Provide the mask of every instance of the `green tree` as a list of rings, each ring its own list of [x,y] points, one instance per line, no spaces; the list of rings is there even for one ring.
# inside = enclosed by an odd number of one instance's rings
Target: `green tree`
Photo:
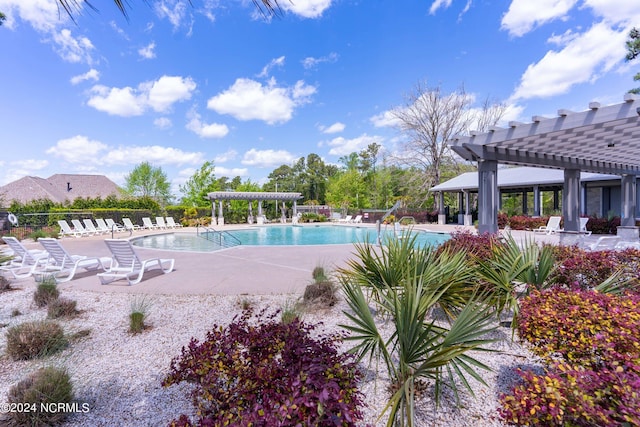
[[[206,161],[184,184],[179,186],[180,191],[184,194],[182,201],[183,205],[198,207],[207,205],[208,193],[211,192],[220,190],[219,183],[215,176],[215,169],[213,161]]]
[[[640,54],[640,30],[634,27],[629,34],[629,38],[626,43],[627,49],[626,62],[631,61],[637,58]],[[640,87],[629,90],[629,93],[640,94]],[[640,81],[640,72],[633,77],[634,81]]]
[[[170,184],[165,173],[161,167],[154,167],[148,162],[143,162],[135,167],[125,178],[125,187],[128,193],[135,196],[142,197],[149,197],[156,201],[162,206],[168,205],[173,197],[170,191]]]
[[[366,184],[361,175],[356,169],[351,169],[339,173],[330,179],[326,195],[326,201],[332,206],[337,207],[345,211],[352,209],[368,208],[369,194]]]
[[[4,13],[0,12],[0,27],[6,19],[6,17]]]

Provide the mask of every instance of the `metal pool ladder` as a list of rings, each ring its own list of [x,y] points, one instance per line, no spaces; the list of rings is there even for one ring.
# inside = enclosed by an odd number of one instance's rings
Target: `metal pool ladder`
[[[201,227],[199,226],[195,229],[198,236],[206,239],[215,243],[221,248],[229,248],[241,245],[241,241],[234,235],[227,231],[219,231],[212,228],[206,227]],[[204,232],[200,232],[201,228],[204,229]]]

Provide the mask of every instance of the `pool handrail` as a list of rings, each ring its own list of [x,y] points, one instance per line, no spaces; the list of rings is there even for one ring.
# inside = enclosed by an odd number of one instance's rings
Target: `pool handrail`
[[[217,235],[218,240],[217,242],[219,246],[225,248],[229,248],[241,245],[242,243],[238,238],[228,231],[222,231],[216,230],[210,227],[202,227],[198,225],[196,228],[196,233],[197,235],[215,243],[217,243],[215,239]],[[205,231],[203,237],[200,232],[200,228],[203,228]],[[228,237],[230,241],[228,244],[226,237]],[[212,236],[212,238],[209,237]]]

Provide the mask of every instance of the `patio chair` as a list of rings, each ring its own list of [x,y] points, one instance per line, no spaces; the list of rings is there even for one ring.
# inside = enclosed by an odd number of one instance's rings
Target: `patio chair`
[[[53,238],[40,238],[38,241],[49,254],[46,263],[37,267],[33,273],[34,275],[51,276],[55,278],[56,282],[66,282],[72,280],[79,268],[89,271],[105,270],[105,265],[111,261],[109,258],[89,257],[88,256],[74,255],[69,254],[59,241]]]
[[[596,251],[611,250],[615,249],[617,244],[620,242],[621,238],[618,236],[612,236],[606,235],[608,236],[601,236],[594,242],[586,245],[585,249],[592,251]]]
[[[167,224],[165,222],[164,217],[156,217],[156,228],[165,229],[167,228]]]
[[[86,231],[95,235],[101,234],[105,232],[103,231],[98,229],[90,218],[87,218],[82,220],[83,224],[84,222],[84,227]]]
[[[540,226],[539,228],[531,230],[534,232],[543,232],[547,234],[551,234],[555,233],[560,230],[560,226],[561,218],[560,216],[551,216],[545,226]]]
[[[179,228],[183,227],[183,225],[179,223],[176,223],[173,217],[166,217],[166,221],[167,227],[172,228]]]
[[[17,238],[9,236],[3,236],[3,240],[13,252],[14,259],[7,264],[0,266],[0,270],[3,271],[9,272],[17,279],[25,278],[31,276],[37,267],[45,263],[49,255],[45,250],[28,250]]]
[[[352,220],[351,222],[354,223],[362,223],[362,215],[356,215]]]
[[[95,220],[96,224],[96,229],[105,234],[111,232],[111,228],[107,225],[104,219],[100,218],[96,218]]]
[[[346,215],[346,217],[339,220],[338,222],[343,223],[348,223],[352,221],[352,215]]]
[[[150,217],[143,217],[142,219],[143,223],[143,227],[141,228],[148,229],[155,229],[159,227],[153,223]]]
[[[165,275],[173,271],[175,259],[167,259],[153,258],[145,260],[141,260],[130,241],[119,239],[104,239],[105,243],[111,252],[113,257],[111,267],[104,272],[98,274],[101,284],[105,285],[117,280],[123,279],[127,281],[129,285],[137,284],[142,280],[144,273],[154,267],[158,267]]]
[[[75,219],[71,220],[74,230],[76,230],[81,233],[82,236],[94,235],[95,233],[91,231],[86,229],[82,223],[78,219]]]
[[[580,217],[580,232],[588,236],[592,234],[592,232],[588,230],[587,230],[586,226],[589,220],[589,218],[587,217]]]
[[[131,220],[128,218],[122,218],[123,223],[126,230],[134,231],[135,230],[139,230],[144,228],[136,224],[133,224]]]
[[[126,227],[116,223],[115,223],[114,219],[108,218],[106,219],[105,220],[106,224],[110,231],[113,230],[118,232],[125,231],[128,229]],[[131,224],[132,226],[133,228],[133,224]]]
[[[86,235],[86,233],[84,229],[81,231],[76,229],[72,229],[71,227],[66,220],[57,220],[58,224],[60,227],[60,236],[62,237],[67,236],[80,237],[84,235]]]

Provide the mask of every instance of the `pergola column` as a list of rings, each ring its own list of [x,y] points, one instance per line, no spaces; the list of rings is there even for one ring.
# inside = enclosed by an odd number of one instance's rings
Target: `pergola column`
[[[217,223],[219,227],[224,225],[223,206],[223,200],[219,200],[218,219]]]
[[[444,202],[444,192],[439,192],[439,203],[438,224],[442,225],[446,224],[447,218],[446,218]]]
[[[639,228],[635,226],[636,206],[637,192],[636,175],[624,174],[621,177],[621,193],[622,198],[621,215],[621,225],[617,229],[617,235],[626,241],[637,241],[639,236]]]
[[[478,231],[480,234],[487,233],[493,234],[498,232],[498,225],[497,221],[498,209],[498,204],[497,167],[497,161],[491,160],[479,160],[478,165],[478,205],[479,218]]]
[[[534,198],[533,217],[537,217],[541,216],[541,195],[540,190],[538,184],[533,187]]]
[[[212,202],[212,224],[216,224],[217,221],[216,216],[216,204],[215,200],[213,201]]]
[[[253,219],[252,204],[252,200],[248,200],[248,214],[247,223],[249,224],[253,224]]]
[[[464,206],[464,193],[462,192],[458,192],[458,224],[462,225],[463,223],[464,225],[464,210],[463,212]]]
[[[522,209],[523,215],[527,215],[528,213],[528,204],[527,195],[528,193],[525,189],[522,194]]]
[[[564,229],[567,231],[580,231],[580,192],[581,188],[580,183],[580,169],[565,169],[564,171],[563,202]]]
[[[464,198],[465,200],[464,205],[465,209],[464,216],[464,225],[467,226],[473,225],[472,214],[471,216],[470,199],[470,193],[467,189],[464,192]]]

